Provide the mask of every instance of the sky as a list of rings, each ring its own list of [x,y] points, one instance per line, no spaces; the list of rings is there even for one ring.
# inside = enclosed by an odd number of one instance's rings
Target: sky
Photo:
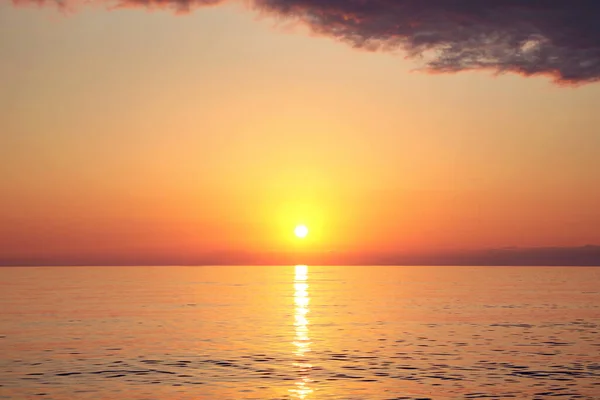
[[[470,1],[446,2],[297,0],[231,1],[141,0],[80,2],[0,1],[0,264],[80,264],[277,263],[316,253],[315,262],[372,262],[383,255],[467,252],[507,248],[567,248],[600,244],[600,57],[599,6],[582,0],[577,7],[511,0],[492,7]],[[292,235],[297,224],[305,224],[311,232],[303,241]]]

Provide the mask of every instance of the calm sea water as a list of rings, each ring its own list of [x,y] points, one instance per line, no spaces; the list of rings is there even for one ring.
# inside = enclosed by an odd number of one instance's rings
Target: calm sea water
[[[0,398],[7,399],[387,399],[510,399],[600,399],[600,268],[450,267],[327,267],[284,266],[267,267],[0,268]]]

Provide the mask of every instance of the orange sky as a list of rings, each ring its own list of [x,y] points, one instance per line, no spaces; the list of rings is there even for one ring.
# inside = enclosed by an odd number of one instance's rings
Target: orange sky
[[[328,252],[381,253],[498,247],[575,246],[600,243],[600,112],[600,84],[568,88],[555,86],[546,77],[492,76],[486,72],[439,75],[412,72],[413,64],[397,55],[356,50],[331,40],[273,27],[273,22],[233,5],[204,9],[185,16],[135,10],[86,9],[64,16],[51,9],[13,7],[3,2],[0,6],[0,228],[0,261],[41,259],[60,264],[66,260],[137,260],[143,255],[166,263],[198,259],[210,254]],[[302,243],[292,236],[295,224],[305,223],[312,232]]]

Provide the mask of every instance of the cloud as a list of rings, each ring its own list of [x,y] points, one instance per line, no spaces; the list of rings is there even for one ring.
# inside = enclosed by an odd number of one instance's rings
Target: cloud
[[[25,254],[0,253],[0,266],[42,266],[46,265],[79,266],[97,265],[105,266],[140,265],[146,266],[155,265],[294,265],[300,263],[314,265],[392,265],[483,266],[600,266],[600,245],[588,245],[577,247],[503,248],[457,251],[440,251],[432,250],[420,253],[379,254],[338,252],[302,252],[298,253],[272,252],[259,252],[255,253],[234,250],[204,254],[183,254],[178,250],[163,251],[156,249],[140,252],[136,250],[86,254],[82,252],[72,251],[61,253],[33,247]]]
[[[472,70],[488,70],[498,73],[512,72],[527,76],[550,75],[557,83],[574,85],[600,81],[600,1],[593,0],[348,0],[245,0],[253,7],[267,13],[307,24],[315,33],[333,38],[359,48],[375,51],[402,51],[409,58],[417,60],[424,70],[435,73],[448,73]],[[227,0],[122,0],[116,1],[106,0],[110,5],[120,7],[136,6],[173,9],[178,12],[186,12],[202,6],[221,4]],[[42,4],[49,0],[13,0],[18,3],[31,2]]]
[[[462,265],[485,266],[600,266],[600,245],[586,245],[577,247],[539,247],[529,248],[513,247],[458,251],[432,251],[420,254],[396,254],[376,256],[371,260],[374,264],[407,265]]]
[[[552,75],[558,83],[573,84],[592,82],[600,78],[600,1],[499,0],[489,1],[473,0],[265,0],[258,3],[261,7],[284,16],[301,20],[308,24],[315,32],[333,37],[356,47],[377,50],[402,49],[409,57],[422,60],[424,68],[432,72],[451,72],[486,69],[498,72],[513,72],[529,76],[540,74]]]
[[[200,7],[215,6],[226,2],[226,0],[11,0],[15,6],[25,6],[29,5],[46,6],[55,6],[63,11],[72,11],[83,5],[102,5],[111,10],[123,8],[167,9],[175,11],[177,13],[186,13]]]

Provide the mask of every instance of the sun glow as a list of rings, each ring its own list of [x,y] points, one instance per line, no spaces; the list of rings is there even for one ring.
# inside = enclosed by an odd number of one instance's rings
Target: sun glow
[[[301,239],[306,237],[307,236],[309,232],[308,228],[304,225],[298,225],[294,230],[296,237],[301,238]]]

